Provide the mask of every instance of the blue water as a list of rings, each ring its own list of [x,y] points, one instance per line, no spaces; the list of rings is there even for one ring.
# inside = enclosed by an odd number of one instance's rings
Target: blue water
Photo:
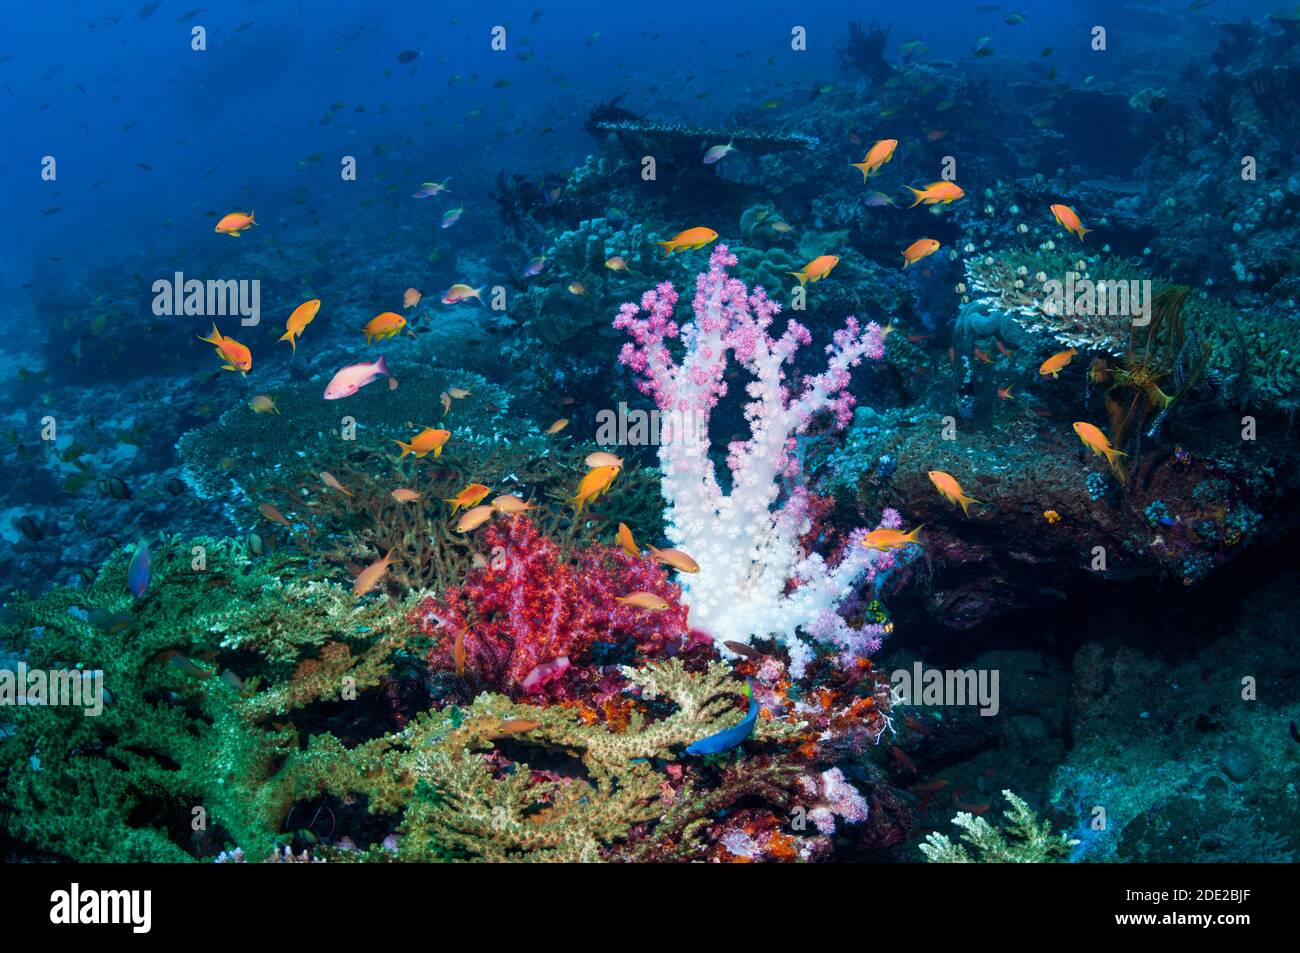
[[[0,45],[1,178],[5,184],[0,235],[0,286],[6,290],[8,320],[24,321],[23,283],[48,283],[127,253],[144,263],[184,256],[188,247],[212,239],[205,211],[252,207],[263,222],[313,230],[319,241],[371,252],[360,201],[384,195],[385,187],[453,176],[455,196],[473,208],[500,170],[532,176],[571,167],[592,149],[580,123],[591,104],[626,92],[634,110],[704,123],[795,88],[840,78],[833,46],[842,41],[845,20],[856,18],[892,27],[891,46],[920,37],[930,48],[929,58],[963,59],[979,37],[990,35],[997,55],[978,66],[997,78],[1011,60],[1053,45],[1063,78],[1113,80],[1148,63],[1151,44],[1169,49],[1169,75],[1195,62],[1186,44],[1219,19],[1277,9],[1276,3],[1223,0],[1190,14],[1185,3],[1066,2],[1026,0],[982,16],[971,3],[862,4],[824,1],[805,13],[780,2],[635,4],[559,3],[429,4],[399,0],[362,11],[352,2],[255,3],[164,0],[159,4],[75,2],[11,6]],[[405,202],[382,211],[385,229],[427,225],[429,209]],[[1109,52],[1097,56],[1087,48],[1091,26],[1111,23]],[[359,158],[357,181],[343,184],[337,170],[344,154]],[[790,29],[807,27],[808,51],[790,50]],[[492,52],[490,30],[506,26],[507,51]],[[206,27],[207,51],[191,51],[191,28]],[[1011,9],[1025,12],[1027,24],[1008,28],[1000,20]],[[41,181],[44,156],[57,159],[57,181]],[[403,50],[419,50],[419,59],[406,66],[395,59]],[[297,162],[316,153],[323,158],[305,170]],[[333,103],[347,104],[323,124]]]

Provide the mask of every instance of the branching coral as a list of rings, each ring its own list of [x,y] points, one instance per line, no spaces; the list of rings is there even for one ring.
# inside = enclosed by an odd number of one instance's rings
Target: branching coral
[[[0,799],[16,839],[72,859],[182,861],[240,847],[252,858],[284,853],[297,814],[300,825],[329,807],[331,840],[310,839],[313,857],[332,860],[603,859],[628,838],[651,831],[672,793],[674,830],[684,829],[744,791],[779,793],[787,768],[737,763],[723,799],[683,790],[683,768],[666,769],[687,745],[742,720],[744,683],[722,662],[692,672],[678,658],[619,673],[622,699],[599,712],[580,702],[537,707],[485,692],[468,706],[416,712],[408,719],[364,715],[384,711],[385,685],[410,663],[408,608],[379,599],[355,600],[346,589],[319,581],[284,583],[269,562],[250,560],[241,544],[199,540],[156,547],[150,594],[135,606],[124,585],[126,555],[120,553],[87,589],[59,588],[36,600],[18,599],[2,638],[34,667],[102,667],[110,698],[100,717],[86,717],[81,709],[48,705],[13,708],[11,732],[0,747]],[[803,727],[785,718],[763,718],[751,736],[754,746],[790,744]],[[193,545],[204,547],[205,569],[192,569]],[[337,734],[317,728],[326,711]]]
[[[683,584],[692,623],[719,643],[774,635],[786,644],[799,671],[811,654],[795,633],[821,619],[851,593],[879,555],[851,542],[839,563],[830,567],[820,554],[806,551],[799,541],[807,525],[807,492],[801,484],[798,442],[818,413],[829,412],[840,427],[848,423],[854,401],[847,389],[851,370],[865,358],[878,360],[884,353],[883,330],[873,322],[864,327],[850,317],[828,347],[828,369],[797,384],[787,379],[786,368],[811,337],[806,329],[792,320],[779,339],[767,332],[780,307],[760,289],[753,293],[725,270],[737,260],[724,245],[711,254],[709,270],[697,277],[693,320],[680,327],[672,318],[679,295],[669,283],[646,292],[639,304],[624,304],[614,324],[631,335],[620,359],[641,377],[638,384],[673,421],[661,438],[660,453],[668,539],[694,556],[702,569]],[[730,492],[724,492],[709,455],[708,430],[709,414],[728,390],[724,378],[730,358],[752,376],[745,411],[752,437],[729,445]],[[669,346],[679,339],[685,352],[678,363]]]
[[[964,831],[960,839],[974,851],[974,857],[962,844],[955,844],[946,836],[933,831],[919,847],[929,862],[944,863],[1027,863],[1060,862],[1068,859],[1071,850],[1079,841],[1053,831],[1051,823],[1038,817],[1022,799],[1009,790],[1003,790],[1003,796],[1011,805],[1004,814],[1005,824],[1003,829],[993,827],[982,817],[959,811],[952,822]]]
[[[126,554],[119,554],[86,589],[59,588],[35,600],[18,598],[0,641],[21,651],[31,668],[103,670],[107,702],[101,715],[85,716],[80,708],[45,706],[13,709],[13,732],[0,747],[5,779],[0,790],[18,836],[76,860],[184,860],[202,837],[190,830],[195,819],[260,855],[277,846],[282,822],[297,796],[297,782],[290,766],[298,751],[298,732],[286,722],[267,723],[313,704],[361,695],[380,684],[409,631],[401,616],[379,601],[358,606],[345,589],[317,583],[283,583],[269,566],[251,561],[240,545],[210,540],[154,546],[151,591],[136,604],[125,587]]]

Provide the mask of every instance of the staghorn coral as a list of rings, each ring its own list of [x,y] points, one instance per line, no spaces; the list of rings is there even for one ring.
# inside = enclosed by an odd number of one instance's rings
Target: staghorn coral
[[[955,844],[946,836],[933,831],[919,847],[928,861],[939,863],[1029,863],[1060,862],[1069,859],[1070,849],[1081,842],[1066,835],[1054,833],[1051,822],[1039,819],[1022,798],[1005,789],[1002,794],[1010,806],[1004,813],[1005,824],[1001,829],[993,827],[986,819],[961,811],[953,819],[953,823],[964,831],[960,839],[974,851],[974,856],[961,844]]]
[[[780,804],[787,802],[798,769],[762,760],[729,768],[722,784],[707,790],[671,786],[671,775],[652,766],[660,759],[675,760],[674,750],[736,721],[740,714],[734,703],[742,688],[727,666],[714,662],[703,673],[689,672],[679,659],[624,671],[645,699],[676,707],[669,716],[652,719],[636,709],[621,730],[586,722],[581,712],[571,707],[538,707],[514,703],[501,695],[481,694],[466,712],[459,728],[442,738],[436,751],[416,753],[415,772],[438,796],[429,807],[426,822],[434,837],[471,859],[586,861],[609,858],[642,859],[665,850],[674,856],[703,849],[700,829],[710,818],[743,797],[765,797]],[[532,771],[520,762],[496,777],[490,768],[492,757],[473,754],[514,736],[507,726],[520,719],[536,725],[517,739],[538,751],[563,754],[581,761],[584,777]],[[800,725],[764,720],[755,730],[756,743],[792,738]],[[632,846],[608,851],[634,834]]]

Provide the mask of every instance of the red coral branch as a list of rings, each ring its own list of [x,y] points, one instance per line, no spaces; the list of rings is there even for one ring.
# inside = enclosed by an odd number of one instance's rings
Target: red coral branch
[[[687,608],[679,603],[680,591],[661,567],[643,558],[630,556],[616,548],[595,544],[579,550],[570,561],[561,560],[558,547],[523,515],[497,521],[484,531],[484,541],[492,555],[487,566],[471,570],[463,584],[449,588],[441,600],[429,597],[412,611],[411,622],[435,640],[428,659],[432,671],[453,669],[456,638],[464,635],[465,667],[489,686],[517,697],[545,692],[553,697],[567,697],[565,669],[589,661],[588,650],[596,644],[634,645],[641,655],[660,655],[680,647],[687,634]],[[670,603],[668,610],[654,611],[623,606],[614,600],[634,592],[651,592]]]

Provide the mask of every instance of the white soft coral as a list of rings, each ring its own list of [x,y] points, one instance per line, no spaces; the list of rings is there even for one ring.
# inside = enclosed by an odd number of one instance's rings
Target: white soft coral
[[[672,317],[679,295],[667,282],[644,294],[639,304],[624,304],[614,323],[633,338],[622,348],[621,361],[639,374],[638,387],[653,398],[667,419],[659,449],[668,538],[698,561],[700,572],[681,578],[691,625],[721,643],[774,635],[788,646],[796,675],[805,666],[811,651],[796,635],[801,628],[813,635],[836,628],[827,619],[883,557],[853,539],[840,561],[830,567],[820,554],[806,551],[800,541],[811,525],[796,443],[817,413],[829,412],[841,428],[850,420],[854,401],[847,389],[851,370],[864,358],[880,359],[884,352],[884,331],[874,322],[863,327],[851,316],[827,348],[827,369],[792,388],[785,371],[799,348],[812,340],[806,328],[792,320],[778,339],[767,331],[780,308],[760,288],[752,292],[725,270],[737,260],[720,244],[711,255],[709,270],[697,277],[693,320],[680,327]],[[711,411],[727,392],[723,374],[732,359],[751,375],[745,414],[752,435],[728,446],[731,492],[723,493],[709,455],[708,424]],[[675,361],[668,343],[674,338],[683,342],[681,362]]]

